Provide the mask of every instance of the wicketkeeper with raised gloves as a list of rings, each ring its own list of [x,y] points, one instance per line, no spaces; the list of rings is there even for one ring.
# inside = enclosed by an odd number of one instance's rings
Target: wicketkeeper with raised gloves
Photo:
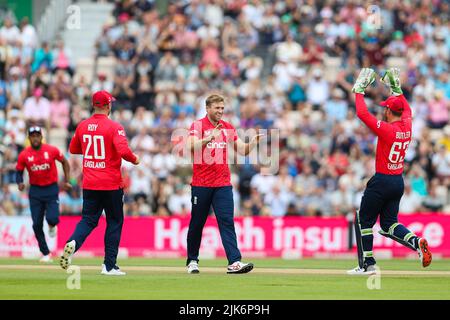
[[[376,153],[376,173],[368,182],[361,201],[360,209],[356,212],[355,223],[355,229],[358,252],[358,258],[359,266],[347,272],[351,275],[368,274],[376,274],[376,261],[373,254],[373,227],[380,215],[381,235],[388,237],[417,252],[421,260],[423,268],[429,266],[433,259],[426,240],[417,236],[398,221],[399,204],[404,191],[403,170],[404,158],[411,140],[412,128],[412,118],[411,109],[402,91],[400,84],[400,73],[398,68],[391,68],[382,76],[381,81],[390,87],[391,96],[380,104],[384,109],[383,121],[378,119],[368,111],[364,99],[365,89],[376,80],[375,71],[369,68],[363,68],[360,73],[352,90],[355,94],[356,110],[357,115],[371,130],[378,138]]]

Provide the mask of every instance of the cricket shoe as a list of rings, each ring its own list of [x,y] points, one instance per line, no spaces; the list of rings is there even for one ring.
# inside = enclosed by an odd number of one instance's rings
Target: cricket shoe
[[[417,251],[420,259],[421,259],[422,265],[423,267],[427,267],[431,264],[432,260],[432,255],[429,249],[428,244],[426,239],[422,238],[420,238],[418,242],[418,247]]]
[[[49,254],[42,256],[40,260],[38,261],[41,263],[52,263],[53,261],[51,257],[51,256],[50,252]]]
[[[359,266],[353,269],[347,271],[347,274],[350,275],[374,275],[377,273],[376,266],[377,265],[364,265],[364,267],[363,268],[359,267]]]
[[[117,266],[115,266],[109,271],[108,271],[105,264],[102,264],[102,269],[101,273],[102,275],[113,276],[122,276],[126,275],[126,273],[120,270],[121,269]]]
[[[71,242],[66,243],[65,247],[64,247],[62,256],[60,258],[60,265],[63,269],[67,269],[70,266],[73,254],[75,253],[76,245],[76,244],[75,240],[69,241]]]
[[[56,235],[57,230],[57,226],[56,225],[52,227],[50,226],[49,225],[48,234],[51,238],[54,238]]]
[[[194,260],[191,260],[187,267],[187,270],[188,274],[196,274],[200,273],[199,269],[198,262]]]
[[[243,263],[239,261],[237,261],[227,267],[227,273],[230,274],[239,274],[246,273],[250,272],[253,268],[254,267],[253,263]]]

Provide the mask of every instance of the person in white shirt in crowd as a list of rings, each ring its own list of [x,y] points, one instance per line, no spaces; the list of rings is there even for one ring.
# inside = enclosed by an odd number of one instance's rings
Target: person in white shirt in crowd
[[[132,196],[142,195],[148,198],[151,197],[152,191],[152,173],[147,170],[141,167],[140,167],[135,170],[131,171],[130,176],[131,184],[130,182],[130,187],[129,191]]]
[[[302,47],[299,43],[295,41],[294,36],[290,33],[288,33],[284,42],[279,43],[276,50],[276,54],[277,60],[286,62],[290,65],[297,65],[301,58],[303,51]]]
[[[400,214],[413,214],[419,212],[421,209],[421,204],[423,200],[423,197],[417,193],[412,190],[411,185],[407,180],[405,183],[405,188],[403,196],[400,202],[399,211]]]
[[[270,168],[264,167],[262,167],[259,172],[251,178],[250,184],[251,188],[257,189],[259,193],[263,196],[267,194],[272,190],[273,186],[276,182],[276,177],[270,173]]]
[[[152,166],[152,170],[155,175],[156,176],[161,179],[167,178],[169,174],[175,170],[177,165],[175,156],[170,152],[170,145],[163,145],[158,153],[153,157]]]
[[[329,100],[329,85],[328,81],[323,78],[323,71],[318,68],[314,68],[312,72],[312,79],[308,83],[307,90],[307,100],[314,106],[318,107],[324,103]]]
[[[25,100],[27,95],[28,85],[27,80],[22,77],[22,71],[20,67],[14,65],[9,71],[9,79],[8,84],[6,88],[8,100],[10,104],[15,104],[22,105]]]
[[[18,39],[22,36],[19,29],[13,22],[12,18],[8,16],[6,16],[3,21],[3,25],[0,29],[0,37],[6,39],[7,43],[12,44]]]
[[[105,91],[112,92],[114,86],[113,81],[112,81],[106,77],[108,76],[104,73],[98,73],[97,77],[94,81],[91,88],[91,91],[94,92],[105,90]]]
[[[264,200],[265,205],[269,207],[272,217],[282,217],[286,215],[287,211],[289,205],[294,199],[293,195],[289,192],[283,191],[282,190],[279,184],[274,184],[271,191],[265,195]]]
[[[148,131],[147,127],[141,127],[141,128],[138,134],[131,139],[130,143],[130,147],[134,150],[149,153],[153,153],[155,150],[155,142],[153,138],[149,133],[148,135]]]
[[[185,216],[190,210],[191,202],[191,198],[190,194],[185,188],[182,184],[180,185],[176,185],[175,188],[175,193],[171,194],[169,197],[168,201],[168,205],[169,209],[172,214],[172,215],[181,216]]]
[[[49,100],[43,96],[43,88],[39,87],[34,89],[33,96],[26,99],[24,105],[24,116],[27,124],[39,124],[44,125],[48,128],[50,122],[51,108]]]
[[[31,23],[30,25],[29,19],[28,17],[24,17],[20,22],[21,40],[24,47],[29,47],[33,49],[37,48],[38,42],[38,38],[37,33],[35,28]]]
[[[9,144],[16,144],[22,146],[25,144],[26,136],[26,125],[24,119],[23,121],[23,116],[19,110],[14,108],[9,111],[5,127],[5,131],[6,135],[4,138],[4,143],[8,145]]]

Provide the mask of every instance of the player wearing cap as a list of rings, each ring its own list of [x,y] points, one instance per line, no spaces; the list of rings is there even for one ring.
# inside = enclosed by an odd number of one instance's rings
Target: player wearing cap
[[[357,115],[378,137],[376,152],[376,173],[368,182],[361,201],[360,210],[356,212],[355,223],[355,229],[358,252],[358,258],[359,266],[347,272],[352,275],[367,274],[376,274],[375,261],[373,254],[373,228],[379,215],[381,228],[380,234],[390,238],[413,250],[417,251],[421,260],[423,267],[427,267],[431,263],[432,257],[426,240],[418,237],[404,226],[398,222],[399,204],[404,191],[403,170],[404,158],[411,140],[412,116],[410,107],[400,88],[399,68],[391,68],[382,76],[381,81],[389,86],[392,95],[385,101],[381,102],[381,106],[385,106],[383,121],[378,119],[368,111],[364,98],[364,90],[375,81],[375,72],[368,68],[363,68],[352,90],[355,94]]]
[[[93,94],[92,101],[94,112],[91,117],[81,122],[77,127],[70,144],[70,153],[83,155],[83,201],[82,218],[72,235],[67,242],[60,260],[61,267],[67,269],[71,262],[72,255],[81,247],[85,240],[97,225],[103,210],[105,211],[107,226],[105,234],[105,256],[101,274],[110,275],[125,275],[116,264],[123,222],[123,186],[121,174],[121,163],[123,159],[136,165],[139,164],[139,158],[129,148],[124,128],[120,124],[109,119],[112,103],[115,99],[106,91],[98,91]]]
[[[241,263],[241,254],[238,248],[233,218],[234,208],[232,189],[228,164],[227,145],[232,145],[237,152],[246,156],[256,145],[259,141],[261,134],[256,135],[248,144],[238,138],[235,128],[229,123],[222,120],[224,108],[224,98],[218,95],[211,95],[206,100],[206,109],[207,115],[203,118],[194,122],[190,129],[190,136],[187,142],[188,147],[194,155],[192,186],[192,207],[191,216],[187,238],[187,271],[192,274],[199,273],[198,260],[203,228],[212,205],[216,216],[222,241],[228,261],[227,273],[247,273],[253,269],[253,263]]]
[[[30,146],[26,148],[19,154],[16,169],[16,180],[19,190],[23,191],[25,187],[23,176],[24,170],[27,169],[30,185],[29,194],[29,198],[31,214],[35,236],[38,242],[39,248],[43,256],[40,260],[42,262],[52,262],[51,254],[48,248],[43,229],[43,222],[45,217],[49,227],[49,237],[55,237],[59,219],[58,176],[55,161],[56,160],[62,163],[64,174],[64,189],[70,189],[70,166],[68,161],[58,149],[51,145],[43,143],[42,129],[36,125],[28,129],[28,138],[30,142]]]

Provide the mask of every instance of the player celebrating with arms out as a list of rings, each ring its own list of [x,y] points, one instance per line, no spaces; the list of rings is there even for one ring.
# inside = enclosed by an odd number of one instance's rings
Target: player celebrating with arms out
[[[43,229],[43,225],[44,215],[49,226],[49,237],[55,237],[57,226],[59,222],[59,204],[58,197],[59,189],[57,184],[58,176],[55,161],[56,160],[62,163],[64,174],[64,189],[68,191],[71,187],[69,182],[70,178],[70,166],[67,160],[57,148],[51,145],[43,143],[42,129],[37,126],[33,126],[28,129],[28,137],[31,145],[25,149],[19,154],[16,169],[16,180],[19,190],[23,191],[25,187],[23,176],[24,168],[28,170],[30,186],[29,193],[29,198],[31,214],[35,236],[38,242],[39,248],[43,256],[40,260],[42,262],[52,262],[51,255],[45,237]]]
[[[418,237],[404,226],[398,222],[399,204],[404,191],[404,183],[402,175],[405,155],[411,139],[412,119],[411,109],[401,89],[398,68],[392,68],[385,72],[381,81],[390,87],[391,95],[388,99],[379,104],[385,108],[382,122],[369,112],[364,100],[364,90],[375,81],[375,71],[369,68],[363,68],[352,90],[355,94],[357,116],[377,135],[378,139],[376,153],[376,173],[368,182],[361,201],[360,210],[356,212],[355,229],[358,252],[358,258],[359,266],[347,272],[351,275],[368,274],[376,274],[375,261],[373,254],[373,233],[372,229],[380,214],[381,235],[388,237],[413,250],[417,251],[421,260],[423,267],[428,267],[433,259],[426,240]]]
[[[244,143],[237,135],[235,128],[229,123],[222,120],[225,104],[225,100],[222,96],[214,94],[206,98],[206,109],[207,115],[203,118],[194,122],[190,129],[190,136],[187,142],[188,147],[194,155],[192,186],[192,207],[191,216],[187,238],[187,271],[191,274],[199,273],[198,262],[200,244],[201,244],[202,231],[212,206],[216,216],[222,241],[228,261],[227,273],[232,274],[247,273],[253,269],[253,263],[241,263],[241,254],[238,248],[233,218],[234,210],[233,196],[228,163],[227,147],[229,143],[240,155],[248,155],[261,139],[262,134],[255,135],[249,143]]]
[[[108,117],[111,111],[113,98],[106,90],[93,93],[92,102],[94,113],[91,117],[81,122],[77,127],[70,144],[70,153],[83,155],[83,199],[82,218],[71,237],[67,242],[60,260],[60,264],[63,269],[67,269],[71,262],[72,255],[81,247],[85,240],[97,225],[103,210],[105,211],[107,225],[105,233],[105,256],[101,274],[117,276],[125,275],[116,264],[123,223],[123,185],[120,168],[123,159],[136,165],[139,164],[139,158],[129,148],[124,128],[119,123],[112,121]]]

